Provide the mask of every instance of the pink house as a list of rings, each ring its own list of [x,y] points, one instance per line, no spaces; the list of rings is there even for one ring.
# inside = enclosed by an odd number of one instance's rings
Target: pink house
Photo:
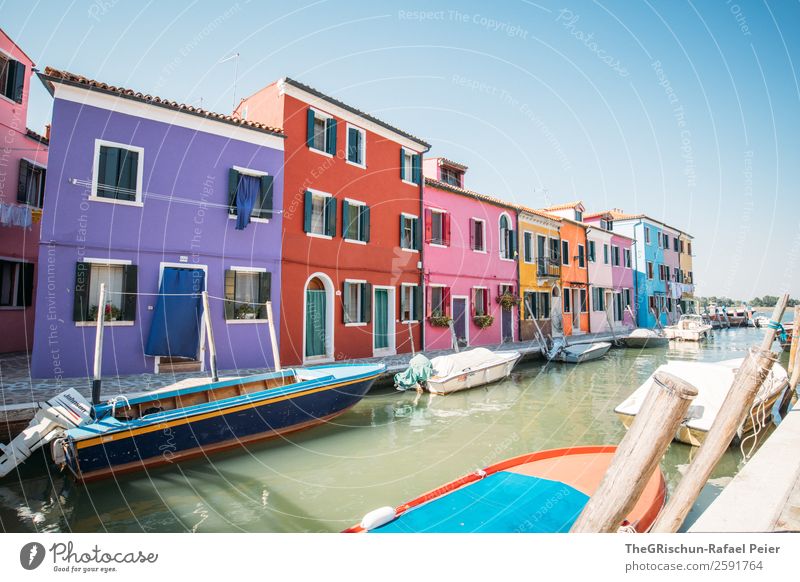
[[[584,222],[591,227],[587,231],[587,240],[589,240],[589,280],[591,292],[591,332],[609,331],[609,320],[613,321],[614,329],[622,331],[636,326],[636,308],[634,282],[633,255],[634,239],[614,231],[613,215],[604,212],[584,216]],[[602,301],[603,310],[595,311],[594,307],[597,301]],[[592,250],[592,240],[596,241]]]
[[[682,286],[680,283],[680,231],[670,228],[665,225],[662,234],[662,246],[664,250],[664,278],[666,282],[667,298],[667,303],[666,308],[671,322],[675,322],[679,317],[679,308],[682,291]]]
[[[464,188],[464,177],[467,167],[443,158],[431,158],[423,161],[425,180],[423,192],[424,222],[424,247],[423,252],[426,295],[425,349],[446,349],[452,346],[452,334],[446,323],[451,319],[460,346],[481,346],[516,340],[518,308],[504,309],[498,300],[504,293],[518,296],[516,223],[516,207],[499,200]]]
[[[47,159],[48,139],[28,129],[26,125],[29,90],[33,67],[33,61],[0,28],[0,129],[3,135],[0,151],[0,331],[0,353],[30,351],[33,345],[35,282],[39,248],[41,211],[43,200]]]

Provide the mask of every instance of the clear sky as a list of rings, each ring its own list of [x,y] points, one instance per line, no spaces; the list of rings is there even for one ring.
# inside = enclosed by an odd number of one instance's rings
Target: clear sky
[[[280,77],[292,76],[433,143],[432,152],[468,164],[467,187],[536,207],[581,198],[590,211],[614,207],[652,215],[695,236],[695,274],[700,294],[745,298],[788,291],[800,296],[800,72],[800,3],[741,1],[494,2],[378,1],[224,2],[152,2],[112,0],[45,2],[0,0],[0,24],[42,68],[49,65],[125,87],[229,113],[234,100],[234,61],[218,62],[239,51],[237,99]],[[40,131],[50,116],[51,98],[37,82],[32,93],[29,126]]]

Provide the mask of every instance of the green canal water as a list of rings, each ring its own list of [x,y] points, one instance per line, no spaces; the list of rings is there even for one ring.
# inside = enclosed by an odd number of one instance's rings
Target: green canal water
[[[760,341],[763,332],[755,329],[719,330],[707,344],[676,344],[665,350],[612,350],[604,360],[579,365],[528,363],[520,365],[506,382],[443,397],[376,389],[358,405],[329,424],[244,449],[170,467],[88,485],[78,485],[48,467],[43,455],[30,461],[20,475],[0,480],[0,525],[4,531],[141,532],[218,531],[271,532],[336,532],[358,521],[366,512],[383,505],[396,505],[466,473],[514,455],[543,449],[592,444],[617,444],[625,432],[612,409],[668,359],[714,361],[743,356],[748,347]],[[686,523],[690,523],[740,468],[742,456],[737,447],[729,449]],[[693,448],[673,442],[662,464],[671,491],[692,455]]]

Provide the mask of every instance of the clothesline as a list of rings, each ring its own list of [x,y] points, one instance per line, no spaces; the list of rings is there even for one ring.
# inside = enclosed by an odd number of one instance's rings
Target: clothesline
[[[187,293],[163,293],[141,292],[128,292],[107,290],[106,293],[116,295],[139,296],[153,296],[176,297],[190,297],[197,298],[201,296],[203,292]],[[264,302],[252,301],[244,301],[220,297],[212,295],[208,295],[208,298],[227,302],[251,305],[260,305]]]

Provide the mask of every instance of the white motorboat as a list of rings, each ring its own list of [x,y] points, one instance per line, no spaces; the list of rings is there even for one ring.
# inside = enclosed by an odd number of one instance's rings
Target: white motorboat
[[[616,408],[615,412],[627,429],[632,424],[654,382],[655,373],[664,372],[672,374],[688,382],[697,388],[698,392],[687,413],[687,417],[678,428],[674,439],[687,444],[698,446],[702,444],[718,413],[732,385],[736,372],[743,362],[742,358],[710,363],[702,362],[672,361],[659,367],[644,383]],[[784,391],[788,385],[788,377],[785,369],[776,363],[757,393],[751,412],[739,428],[737,435],[740,439],[746,435],[756,433],[771,421],[771,408]]]
[[[622,337],[620,341],[627,347],[639,349],[648,348],[664,347],[668,345],[669,339],[663,334],[651,329],[643,328],[636,328],[628,336]]]
[[[596,342],[594,343],[589,343],[569,345],[556,345],[550,355],[548,356],[550,360],[556,360],[564,362],[577,364],[592,360],[598,359],[604,356],[613,345],[609,342]]]
[[[708,337],[712,330],[712,326],[704,321],[702,317],[698,315],[689,314],[682,315],[678,323],[664,328],[664,333],[667,338],[672,339],[686,341],[700,341]]]
[[[503,351],[493,352],[485,348],[476,348],[471,350],[450,355],[434,357],[431,361],[434,373],[427,381],[425,385],[429,392],[436,394],[447,394],[495,382],[507,378],[522,355],[517,351]]]

